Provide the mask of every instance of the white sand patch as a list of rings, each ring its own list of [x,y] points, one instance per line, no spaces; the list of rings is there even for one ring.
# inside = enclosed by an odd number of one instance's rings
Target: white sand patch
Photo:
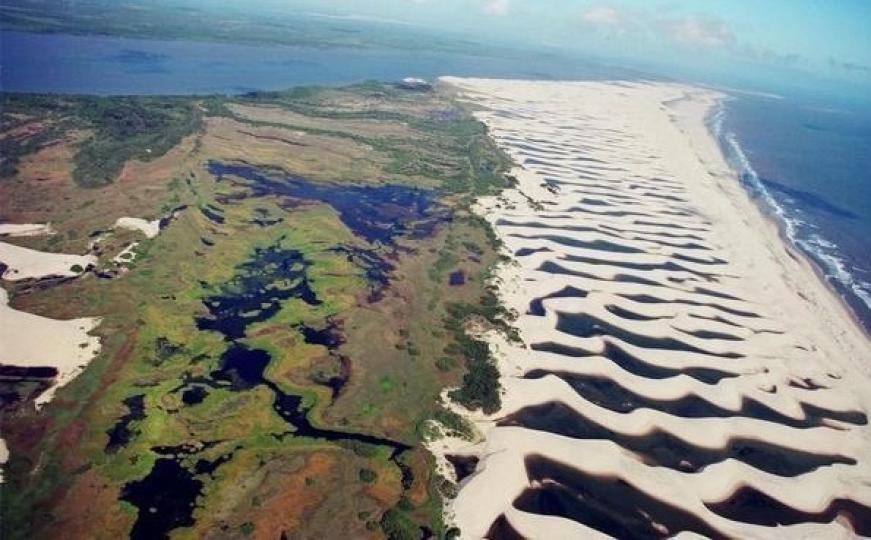
[[[98,337],[87,334],[100,323],[100,318],[81,318],[69,320],[57,320],[28,313],[11,308],[8,304],[8,296],[6,290],[0,289],[0,365],[9,365],[23,367],[52,367],[59,371],[53,386],[38,397],[35,401],[37,407],[50,401],[56,390],[66,384],[81,372],[100,350],[100,343]]]
[[[160,233],[160,219],[149,221],[141,218],[127,217],[121,217],[115,222],[115,227],[131,230],[137,230],[143,233],[148,238],[155,238]]]
[[[790,255],[775,229],[743,191],[705,125],[705,118],[723,96],[713,91],[681,85],[635,82],[544,82],[445,78],[471,103],[499,146],[520,165],[512,171],[519,186],[478,201],[474,210],[491,222],[513,263],[500,265],[493,279],[505,307],[519,314],[515,323],[524,344],[510,343],[495,335],[487,336],[502,375],[503,407],[497,414],[463,413],[485,437],[484,442],[432,441],[427,444],[450,479],[443,457],[449,452],[479,456],[476,473],[465,480],[445,515],[468,538],[482,538],[498,518],[525,536],[547,538],[596,537],[602,533],[578,521],[519,510],[514,503],[526,489],[546,489],[548,478],[531,481],[525,461],[534,454],[596,477],[618,477],[638,493],[660,500],[728,537],[849,538],[846,520],[767,527],[725,518],[706,505],[726,500],[745,486],[801,512],[818,513],[840,498],[871,507],[871,427],[854,419],[871,411],[871,343],[804,259]],[[583,422],[600,426],[614,440],[559,435],[547,427],[529,428],[520,412],[551,403]],[[811,466],[794,474],[777,473],[785,458],[752,459],[731,449],[732,440],[759,441],[807,456],[840,456],[848,461]],[[694,450],[715,456],[713,463],[691,471],[693,463],[671,464],[661,456],[619,446],[649,439],[657,431]],[[569,380],[607,381],[599,394]],[[648,519],[659,530],[671,517],[653,512]],[[692,403],[703,415],[674,407],[675,403]],[[680,537],[693,537],[693,530],[668,530]],[[497,424],[513,414],[513,426]]]
[[[88,267],[97,263],[97,258],[92,255],[83,255],[63,254],[44,252],[18,246],[4,242],[0,242],[0,262],[8,267],[1,276],[3,280],[14,281],[28,279],[38,279],[48,277],[71,277],[79,275],[85,271]]]
[[[133,242],[128,245],[117,255],[113,258],[113,262],[117,264],[123,264],[132,262],[135,258],[136,254],[135,250],[138,245],[138,242]]]
[[[9,454],[8,448],[4,439],[0,437],[0,484],[2,484],[4,479],[3,474],[3,466],[8,462]]]
[[[43,224],[13,224],[7,223],[5,224],[0,224],[0,237],[6,236],[13,237],[38,236],[56,234],[49,223]]]

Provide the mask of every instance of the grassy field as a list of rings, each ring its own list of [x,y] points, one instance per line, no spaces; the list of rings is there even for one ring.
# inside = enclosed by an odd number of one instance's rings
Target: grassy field
[[[170,528],[172,538],[275,538],[283,532],[294,538],[363,537],[420,538],[423,529],[441,538],[448,534],[441,518],[442,496],[453,488],[433,473],[432,458],[420,445],[429,420],[436,419],[460,431],[467,428],[439,406],[438,395],[445,386],[459,386],[454,398],[467,406],[491,410],[498,405],[499,389],[488,351],[462,330],[471,316],[507,330],[505,318],[485,284],[499,248],[485,224],[468,211],[475,196],[504,188],[508,163],[475,121],[440,92],[408,92],[376,82],[342,89],[306,89],[233,98],[66,98],[4,95],[2,146],[10,150],[0,185],[4,221],[52,223],[58,235],[9,240],[48,251],[84,252],[97,239],[101,270],[115,278],[85,277],[54,286],[4,283],[16,308],[56,318],[99,316],[103,350],[88,368],[39,413],[27,402],[5,403],[0,427],[11,451],[2,498],[3,538],[118,538],[137,530],[139,509],[124,498],[129,487],[149,477],[157,462],[169,455],[200,486],[187,524]],[[419,234],[413,225],[389,243],[368,241],[350,227],[339,205],[262,191],[243,177],[214,178],[205,167],[211,162],[248,164],[279,181],[292,175],[327,190],[350,185],[399,185],[433,190],[440,217],[437,226]],[[215,294],[239,294],[259,249],[293,250],[305,261],[304,278],[318,302],[289,297],[261,318],[262,305],[244,316],[258,317],[236,341],[196,326]],[[300,397],[311,425],[320,430],[379,438],[411,447],[393,457],[388,445],[296,435],[274,408],[275,391]],[[263,383],[233,387],[215,384],[226,352],[235,343],[268,356]],[[110,229],[121,215],[153,219],[174,216],[156,239]],[[271,267],[260,290],[286,290],[301,283]],[[334,347],[311,341],[304,331],[333,328],[342,336]],[[139,242],[134,260],[119,267],[110,260],[133,241]],[[387,272],[387,286],[373,297],[373,264]],[[448,285],[450,273],[463,272],[464,284]],[[204,395],[193,404],[185,397],[195,388]],[[339,392],[325,383],[343,377]],[[380,212],[400,212],[387,200]]]
[[[151,39],[172,39],[320,47],[377,47],[452,52],[467,54],[506,54],[492,46],[471,42],[466,38],[433,30],[424,33],[420,27],[410,29],[404,25],[378,21],[325,16],[276,7],[260,6],[257,10],[241,9],[227,3],[197,3],[181,0],[143,1],[81,0],[71,3],[67,0],[5,0],[0,7],[0,29],[37,32],[107,35]]]
[[[141,97],[129,97],[108,99],[87,97],[67,98],[7,94],[3,96],[2,106],[4,126],[14,126],[33,114],[47,124],[45,128],[26,138],[5,137],[0,145],[3,157],[0,173],[4,176],[11,176],[18,172],[17,166],[21,158],[57,141],[67,131],[75,128],[88,131],[89,135],[79,145],[73,157],[72,180],[81,187],[94,188],[111,184],[118,175],[126,162],[132,159],[148,160],[164,154],[201,127],[201,113],[192,103],[180,99]]]

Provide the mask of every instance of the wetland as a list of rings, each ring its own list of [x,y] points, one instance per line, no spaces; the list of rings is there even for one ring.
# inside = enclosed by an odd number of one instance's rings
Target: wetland
[[[3,535],[7,538],[87,537],[92,530],[136,538],[172,538],[192,535],[325,537],[339,528],[354,537],[413,538],[448,535],[441,509],[443,497],[456,489],[435,471],[432,457],[422,445],[435,421],[457,422],[439,404],[444,387],[459,386],[458,398],[474,409],[499,398],[491,358],[463,329],[467,318],[482,316],[498,327],[502,315],[485,283],[499,255],[488,227],[468,210],[474,196],[504,188],[508,161],[477,122],[439,90],[411,91],[387,84],[369,83],[343,88],[308,88],[231,97],[113,98],[4,94],[2,143],[15,157],[0,183],[5,222],[51,222],[56,234],[3,240],[36,250],[94,254],[98,262],[75,279],[3,283],[13,308],[53,318],[101,317],[94,331],[103,347],[88,367],[38,411],[32,404],[53,374],[43,368],[4,369],[1,428],[12,455],[4,470]],[[160,221],[156,237],[112,227],[121,216]],[[131,111],[141,120],[131,125],[116,124]],[[481,381],[492,395],[483,400],[477,393]],[[112,167],[94,167],[111,153]]]

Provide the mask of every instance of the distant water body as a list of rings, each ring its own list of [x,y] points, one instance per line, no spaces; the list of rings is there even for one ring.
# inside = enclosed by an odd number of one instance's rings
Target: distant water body
[[[789,240],[816,263],[827,280],[850,306],[867,329],[871,332],[871,109],[853,105],[820,104],[794,98],[776,98],[742,96],[727,102],[714,121],[714,129],[729,160],[740,173],[743,184],[775,216]]]
[[[541,79],[571,79],[638,78],[638,73],[547,54],[525,54],[518,57],[480,56],[410,50],[320,48],[251,45],[18,32],[0,33],[0,89],[5,91],[111,95],[126,94],[228,94],[287,88],[298,85],[343,85],[370,79],[390,81],[410,76],[428,78],[444,75]],[[816,262],[829,281],[871,331],[871,111],[797,101],[741,95],[726,103],[715,123],[723,149],[741,174],[743,183],[777,217],[789,239]]]
[[[276,90],[301,85],[345,85],[369,79],[393,81],[408,77],[434,78],[443,75],[544,79],[597,78],[638,76],[633,72],[621,71],[545,53],[516,56],[477,56],[445,52],[368,48],[324,48],[250,45],[173,40],[150,40],[88,35],[46,34],[5,31],[0,34],[0,86],[4,91],[110,95],[127,94],[231,94],[259,90]]]

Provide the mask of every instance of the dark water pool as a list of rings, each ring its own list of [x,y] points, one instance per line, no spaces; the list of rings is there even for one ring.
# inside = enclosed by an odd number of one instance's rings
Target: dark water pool
[[[608,429],[559,402],[551,402],[539,405],[529,406],[509,415],[497,422],[498,426],[518,426],[580,439],[610,440],[638,455],[649,465],[665,467],[684,472],[698,472],[709,465],[731,459],[741,461],[759,470],[780,476],[793,477],[836,463],[855,464],[855,460],[841,455],[817,454],[792,449],[753,439],[733,439],[723,448],[698,447],[662,430],[655,429],[643,436],[627,435]]]
[[[330,205],[338,214],[342,222],[356,235],[372,243],[393,245],[399,236],[418,238],[431,235],[438,224],[449,218],[448,211],[436,202],[437,195],[435,191],[394,184],[379,185],[332,184],[311,182],[301,177],[275,172],[269,173],[259,168],[247,165],[209,161],[208,171],[220,181],[226,176],[234,176],[248,181],[255,196],[283,196],[320,202]]]
[[[407,474],[398,458],[410,445],[373,435],[320,428],[309,421],[310,407],[304,406],[302,396],[286,392],[277,384],[264,375],[272,357],[267,351],[249,346],[241,342],[249,325],[272,318],[280,310],[282,302],[295,299],[311,306],[319,305],[320,301],[308,282],[307,271],[309,263],[300,251],[281,247],[280,242],[269,247],[256,249],[249,260],[238,266],[234,278],[218,287],[202,300],[208,315],[196,319],[198,329],[222,333],[228,344],[217,365],[208,375],[188,379],[179,389],[185,388],[181,398],[189,406],[195,406],[208,395],[205,387],[226,389],[235,392],[245,392],[260,386],[268,388],[274,396],[273,409],[288,424],[288,432],[271,434],[281,439],[288,437],[307,437],[339,442],[350,442],[390,448],[391,459]],[[214,461],[198,460],[193,468],[185,466],[181,458],[186,453],[196,452],[183,447],[153,448],[161,456],[143,479],[131,482],[124,486],[121,498],[139,508],[131,537],[138,539],[166,538],[173,529],[194,525],[193,513],[196,499],[202,491],[202,475],[210,474],[233,457],[231,453]],[[325,345],[331,352],[341,344],[342,338],[335,321],[327,320],[323,329],[301,325],[298,329],[306,341]],[[131,413],[121,419],[109,436],[120,445],[130,437],[129,422],[143,418],[140,396],[134,396],[128,404]]]
[[[691,531],[712,539],[725,538],[724,535],[693,514],[672,506],[641,491],[619,478],[607,476],[595,476],[542,456],[532,455],[526,458],[525,463],[530,483],[534,485],[523,492],[513,504],[519,510],[547,515],[558,516],[574,520],[615,538],[663,538],[670,537],[682,531]],[[656,524],[651,517],[655,516]]]

